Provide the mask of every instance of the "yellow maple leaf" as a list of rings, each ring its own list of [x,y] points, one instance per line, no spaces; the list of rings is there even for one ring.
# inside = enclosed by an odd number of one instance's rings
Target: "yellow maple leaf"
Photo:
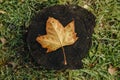
[[[61,46],[63,50],[63,54],[64,53],[64,49],[63,46],[71,45],[75,43],[74,42],[79,38],[77,37],[76,36],[74,24],[74,21],[71,21],[67,26],[63,27],[63,25],[57,20],[51,17],[49,17],[46,23],[46,35],[39,36],[35,39],[42,45],[43,48],[47,48],[47,53],[50,52],[54,51],[60,48]]]
[[[61,23],[57,20],[51,17],[49,17],[49,19],[47,21],[46,26],[46,30],[47,34],[45,35],[39,36],[35,39],[42,45],[43,48],[47,48],[47,50],[48,48],[47,53],[53,51],[54,51],[63,46],[70,45],[71,45],[79,38],[75,36],[77,35],[76,34],[74,28],[74,21],[70,22],[66,27],[63,27]]]
[[[108,70],[108,71],[111,75],[115,75],[117,71],[117,68],[112,66],[110,63]]]

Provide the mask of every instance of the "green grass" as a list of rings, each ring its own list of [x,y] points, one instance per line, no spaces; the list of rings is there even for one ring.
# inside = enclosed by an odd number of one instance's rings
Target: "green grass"
[[[118,0],[0,0],[0,80],[120,80],[120,72],[118,69],[115,74],[111,75],[108,71],[109,67],[110,64],[114,68],[119,68],[120,70],[120,1]],[[87,57],[83,59],[84,67],[83,69],[75,70],[55,71],[39,70],[36,66],[32,65],[30,60],[29,57],[28,52],[24,52],[24,48],[23,48],[25,44],[22,39],[23,37],[23,33],[25,33],[25,29],[29,26],[30,20],[32,17],[44,7],[53,6],[51,5],[56,5],[59,4],[77,4],[88,9],[90,11],[97,17],[95,31],[93,35],[93,41],[92,46]],[[22,54],[26,54],[24,59],[21,55]],[[25,24],[25,27],[21,27],[24,26]]]

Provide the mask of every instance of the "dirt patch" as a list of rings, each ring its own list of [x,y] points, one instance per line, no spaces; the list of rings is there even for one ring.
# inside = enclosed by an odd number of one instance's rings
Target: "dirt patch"
[[[29,27],[27,39],[27,43],[29,47],[29,49],[33,58],[37,64],[47,69],[77,69],[82,68],[82,64],[81,60],[86,56],[91,46],[92,41],[91,37],[94,30],[95,22],[95,16],[90,12],[85,9],[78,6],[70,5],[56,5],[58,6],[54,6],[46,8],[40,11],[40,13],[36,14],[36,15],[31,21],[31,23]],[[75,31],[77,34],[77,35],[79,38],[73,45],[67,46],[64,47],[67,59],[67,63],[69,64],[65,65],[63,64],[64,60],[63,53],[61,48],[48,54],[46,54],[46,49],[42,48],[40,44],[36,41],[36,37],[39,35],[45,35],[46,33],[46,22],[49,17],[53,17],[61,22],[63,26],[65,26],[70,22],[73,20],[75,21]]]

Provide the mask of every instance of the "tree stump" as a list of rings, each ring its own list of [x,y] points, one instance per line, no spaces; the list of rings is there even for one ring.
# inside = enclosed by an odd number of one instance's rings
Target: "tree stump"
[[[57,6],[52,6],[44,9],[42,10],[37,14],[34,17],[31,21],[31,23],[28,30],[27,40],[27,44],[28,44],[31,55],[36,63],[40,66],[41,66],[46,69],[52,69],[56,70],[63,69],[78,69],[82,68],[82,62],[81,60],[87,55],[90,48],[91,47],[92,39],[91,39],[93,31],[94,31],[95,23],[95,17],[92,13],[85,9],[79,6],[75,5],[55,5]],[[46,53],[46,50],[48,49],[42,48],[42,47],[36,40],[37,36],[40,35],[45,35],[46,33],[46,22],[49,17],[52,17],[60,21],[63,26],[65,26],[73,20],[75,21],[75,32],[77,33],[77,37],[79,37],[77,41],[72,45],[68,46],[64,46],[66,56],[67,60],[67,65],[63,65],[64,59],[63,53],[61,48],[57,49],[57,50],[50,53]]]

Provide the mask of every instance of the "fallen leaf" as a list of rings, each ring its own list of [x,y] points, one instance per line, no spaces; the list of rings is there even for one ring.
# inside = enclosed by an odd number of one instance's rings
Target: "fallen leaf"
[[[86,9],[90,8],[89,7],[86,3],[83,7]]]
[[[14,69],[17,67],[17,63],[13,62],[8,62],[8,65],[12,67]]]
[[[54,51],[63,46],[70,45],[72,45],[78,38],[77,36],[76,38],[76,33],[74,31],[74,21],[71,22],[64,28],[61,23],[57,20],[53,18],[50,17],[47,21],[46,28],[47,35],[46,33],[46,35],[38,36],[36,40],[41,44],[43,48],[47,48],[47,50],[48,48],[47,53],[50,52]]]
[[[108,72],[112,75],[114,75],[116,73],[117,69],[118,68],[111,66],[113,65],[109,65]]]
[[[65,59],[65,54],[63,46],[71,45],[75,43],[75,41],[79,38],[77,37],[76,36],[74,24],[74,21],[70,22],[67,26],[63,27],[63,25],[57,20],[51,17],[49,17],[46,24],[46,30],[47,34],[45,35],[39,36],[35,39],[42,45],[43,48],[47,48],[47,53],[50,52],[54,51],[60,48],[61,47],[63,51],[64,57]]]
[[[0,14],[5,14],[6,12],[2,10],[0,10]]]

